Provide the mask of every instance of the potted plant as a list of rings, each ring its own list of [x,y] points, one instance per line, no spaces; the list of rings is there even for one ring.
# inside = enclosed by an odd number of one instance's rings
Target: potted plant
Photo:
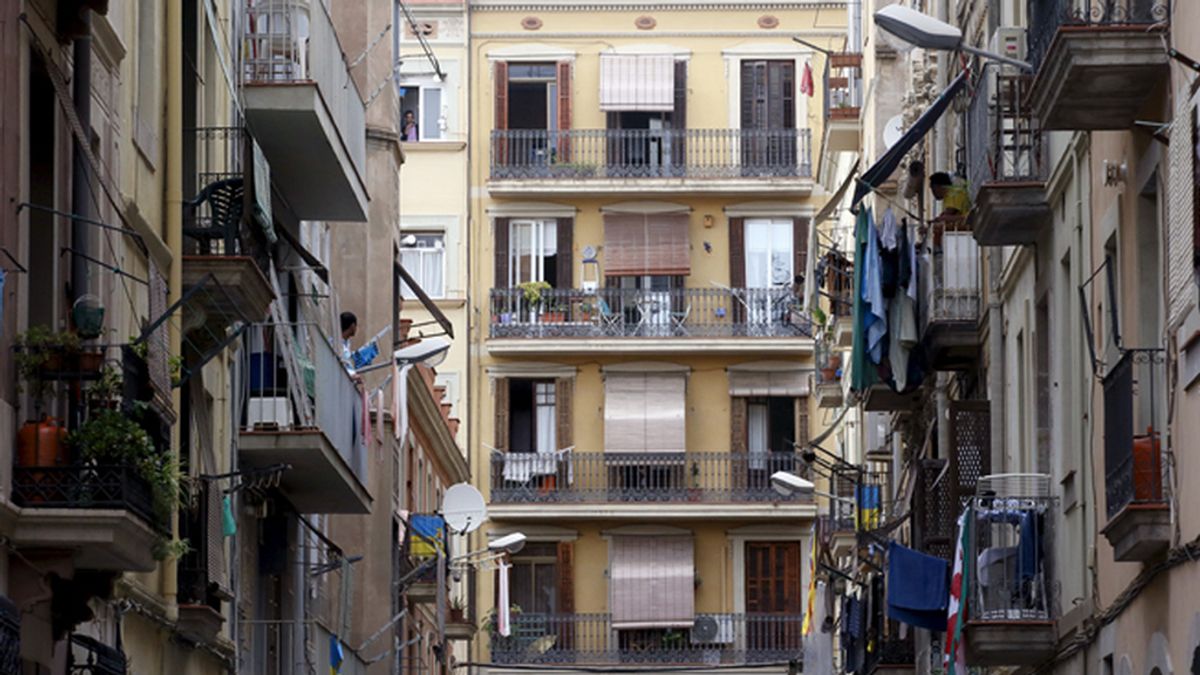
[[[542,293],[551,290],[552,286],[547,282],[543,281],[529,281],[527,282],[522,282],[519,287],[523,294],[524,300],[531,309],[536,309],[540,308],[543,301]]]
[[[461,598],[457,597],[452,599],[450,606],[448,621],[452,623],[461,623],[465,621],[465,606]]]
[[[154,516],[160,523],[168,523],[180,492],[180,478],[171,455],[156,448],[150,436],[137,420],[112,407],[102,407],[92,411],[87,421],[68,436],[68,443],[78,457],[83,471],[89,466],[119,466],[128,468],[149,486]],[[167,557],[179,557],[186,553],[186,542],[164,539],[155,546],[155,555],[160,559]]]
[[[701,499],[700,470],[699,462],[694,460],[690,464],[689,468],[690,474],[690,481],[687,493],[688,501],[693,502],[699,502]]]
[[[52,378],[47,377],[53,363],[61,371],[63,360],[63,350],[72,335],[68,334],[59,335],[42,326],[32,326],[28,331],[17,336],[15,341],[14,360],[22,390],[27,391],[33,400],[34,415],[22,425],[18,432],[17,465],[22,467],[43,466],[58,466],[66,463],[66,428],[62,420],[41,414],[46,398],[52,388]],[[68,346],[78,347],[76,339]]]

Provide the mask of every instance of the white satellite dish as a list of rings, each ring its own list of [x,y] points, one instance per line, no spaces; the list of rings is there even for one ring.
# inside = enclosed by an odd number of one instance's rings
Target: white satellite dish
[[[461,534],[472,532],[482,525],[487,519],[486,505],[483,496],[476,488],[466,483],[459,483],[448,488],[443,498],[442,513],[448,527],[456,533]]]
[[[888,120],[885,124],[882,134],[884,146],[890,149],[903,135],[904,131],[903,126],[903,115],[896,115]]]

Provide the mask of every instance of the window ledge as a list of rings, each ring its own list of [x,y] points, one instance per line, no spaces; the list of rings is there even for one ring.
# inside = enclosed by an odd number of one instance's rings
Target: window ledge
[[[463,307],[466,303],[466,299],[462,297],[452,297],[448,298],[432,298],[433,304],[439,308],[448,309],[455,309]],[[418,298],[412,298],[406,297],[402,299],[406,302],[419,303]]]
[[[428,140],[430,141],[402,142],[402,147],[405,153],[442,152],[452,152],[464,149],[466,145],[465,141]]]

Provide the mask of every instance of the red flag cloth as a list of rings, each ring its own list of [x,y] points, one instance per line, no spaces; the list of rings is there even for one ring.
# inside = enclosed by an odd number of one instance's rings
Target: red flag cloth
[[[800,92],[810,97],[814,96],[815,88],[812,70],[810,64],[806,61],[800,84]]]

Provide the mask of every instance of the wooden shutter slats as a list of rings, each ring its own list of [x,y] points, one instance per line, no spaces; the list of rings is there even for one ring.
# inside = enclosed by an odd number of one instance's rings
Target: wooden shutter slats
[[[501,61],[494,63],[494,101],[495,105],[494,126],[496,130],[506,130],[508,126],[508,63]]]
[[[690,244],[688,238],[689,217],[685,214],[635,215],[610,214],[605,216],[605,254],[604,267],[606,276],[665,275],[685,276],[690,274]]]
[[[558,218],[556,226],[556,239],[557,243],[556,258],[556,264],[557,288],[568,289],[573,287],[573,235],[574,227],[574,218]]]
[[[729,236],[729,286],[735,289],[742,289],[746,286],[745,266],[744,218],[729,218],[728,222]],[[734,298],[730,298],[728,310],[734,323],[744,321],[744,305]]]
[[[497,378],[493,380],[494,386],[493,398],[495,427],[493,445],[497,450],[506,451],[509,445],[509,426],[510,412],[509,379],[505,378]]]
[[[557,74],[558,114],[557,127],[560,132],[568,132],[572,127],[571,91],[572,87],[571,69],[573,65],[568,60],[557,63]],[[559,136],[558,151],[558,162],[569,162],[571,151],[568,137],[565,133]]]
[[[509,281],[509,218],[495,218],[493,222],[494,232],[494,288],[501,289],[508,289]]]
[[[686,163],[686,156],[688,140],[685,131],[687,127],[687,61],[679,60],[674,63],[674,102],[672,116],[673,127],[681,132],[675,139],[672,145],[671,158],[677,173],[682,174]]]
[[[555,383],[556,429],[556,437],[559,449],[571,447],[573,443],[573,390],[574,378],[565,377],[556,379]]]
[[[809,222],[808,218],[793,218],[793,246],[794,264],[793,273],[794,277],[803,277],[807,268],[808,238]],[[794,289],[798,297],[803,297],[803,287]],[[808,280],[804,278],[804,284],[807,285]]]

